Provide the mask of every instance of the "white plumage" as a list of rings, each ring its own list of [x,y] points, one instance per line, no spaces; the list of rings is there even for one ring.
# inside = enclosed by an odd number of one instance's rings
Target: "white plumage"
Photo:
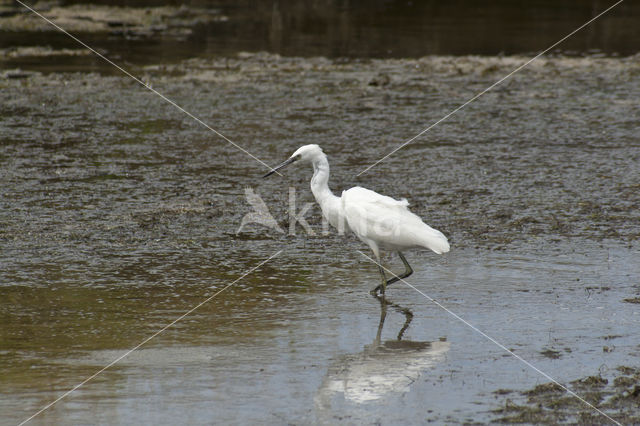
[[[439,254],[448,252],[450,248],[446,237],[439,231],[432,228],[423,222],[421,218],[409,211],[407,199],[397,200],[392,198],[361,187],[355,187],[342,192],[342,208],[351,230],[362,240],[371,246],[374,251],[372,244],[376,244],[382,248],[396,251],[405,249],[422,247],[430,249]]]
[[[410,275],[413,271],[400,251],[412,248],[427,248],[438,254],[449,252],[450,247],[446,237],[439,231],[424,223],[421,218],[409,211],[407,199],[397,200],[361,187],[356,187],[343,191],[341,197],[335,196],[328,187],[329,171],[329,164],[326,156],[318,145],[313,144],[300,147],[289,159],[269,172],[265,177],[279,169],[296,161],[310,162],[315,170],[311,182],[311,189],[325,217],[329,223],[340,231],[350,230],[371,248],[378,262],[382,278],[382,285],[375,288],[372,293],[381,289],[383,294],[387,285]],[[383,269],[380,264],[380,249],[397,251],[406,268],[405,273],[387,280]]]

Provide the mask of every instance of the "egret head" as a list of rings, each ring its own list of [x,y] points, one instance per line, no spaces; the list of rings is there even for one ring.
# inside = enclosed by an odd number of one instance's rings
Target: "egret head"
[[[322,150],[317,144],[308,144],[300,147],[292,154],[290,158],[274,168],[263,176],[267,177],[274,173],[280,169],[294,162],[299,161],[313,163],[313,161],[325,155]]]

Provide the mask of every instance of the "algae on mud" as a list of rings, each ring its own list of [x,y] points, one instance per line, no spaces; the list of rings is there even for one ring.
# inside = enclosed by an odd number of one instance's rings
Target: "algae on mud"
[[[296,187],[299,206],[310,200],[306,171],[291,173],[284,179],[262,182],[260,165],[126,78],[93,74],[35,73],[22,79],[1,81],[1,261],[2,327],[3,387],[3,404],[18,420],[196,304],[283,245],[285,254],[202,310],[80,394],[76,404],[48,414],[56,419],[82,419],[89,409],[103,421],[115,414],[107,408],[95,409],[104,391],[125,415],[139,392],[146,392],[156,410],[145,412],[145,421],[165,422],[178,416],[197,422],[209,417],[213,406],[222,422],[238,420],[237,408],[249,406],[268,413],[272,421],[424,421],[424,398],[430,401],[427,419],[450,422],[564,418],[571,403],[562,395],[542,416],[523,402],[503,402],[541,380],[478,339],[469,347],[463,342],[479,338],[423,300],[416,300],[407,288],[395,287],[389,296],[415,313],[407,339],[426,342],[445,337],[450,346],[445,359],[422,373],[405,394],[388,394],[384,411],[331,394],[328,412],[322,383],[331,383],[330,373],[369,343],[379,314],[365,293],[375,280],[368,265],[354,253],[358,241],[330,234],[283,236],[255,225],[235,233],[249,207],[243,196],[244,187],[254,187],[286,230],[288,185]],[[288,58],[266,54],[243,54],[223,59],[198,59],[141,68],[145,80],[264,160],[275,161],[302,143],[319,143],[332,159],[332,189],[358,184],[409,197],[414,209],[450,236],[455,250],[445,260],[415,253],[419,266],[412,282],[566,383],[597,374],[602,365],[621,366],[638,352],[632,339],[638,324],[630,301],[639,295],[637,262],[640,223],[638,127],[638,58],[544,58],[356,180],[356,173],[526,59],[517,57],[433,57],[399,60],[344,60]],[[316,228],[321,223],[315,206],[306,219]],[[167,406],[164,393],[182,396]],[[632,409],[620,408],[622,416],[637,416]],[[602,405],[614,417],[618,405]],[[600,315],[600,305],[619,316]],[[159,386],[157,391],[143,391],[149,382]],[[240,420],[259,421],[247,413]],[[494,396],[500,388],[514,392]],[[317,397],[325,402],[311,410]],[[186,417],[184,406],[196,407]],[[173,380],[186,373],[189,381]]]
[[[599,420],[553,389],[534,387],[544,380],[406,288],[394,287],[389,297],[415,314],[405,340],[421,343],[446,341],[404,392],[387,392],[383,404],[369,404],[359,395],[343,395],[328,388],[371,343],[378,324],[378,303],[365,295],[376,279],[369,265],[355,254],[359,242],[331,234],[282,236],[255,225],[235,233],[248,209],[243,188],[254,187],[286,230],[288,185],[296,187],[299,206],[310,200],[307,171],[291,173],[284,179],[263,183],[260,165],[127,78],[91,73],[34,72],[0,80],[0,244],[0,303],[1,411],[20,421],[283,246],[285,253],[117,367],[42,418],[44,422],[123,422],[135,413],[143,423],[208,422],[215,413],[217,422],[354,422],[415,423],[430,420],[448,423],[580,419]],[[415,59],[327,59],[244,53],[222,58],[199,58],[134,68],[138,76],[270,164],[303,143],[320,143],[332,161],[332,189],[359,185],[408,197],[415,211],[452,238],[454,251],[444,259],[412,252],[419,266],[411,282],[580,393],[620,420],[638,418],[634,407],[636,372],[623,367],[640,355],[636,341],[640,220],[638,56],[618,58],[556,56],[541,59],[361,177],[355,174],[529,58],[523,57],[431,56]],[[396,313],[389,318],[393,338],[405,319]],[[307,220],[318,230],[320,213],[314,206]]]
[[[504,406],[494,411],[498,416],[497,421],[502,423],[513,424],[523,423],[532,424],[554,424],[559,422],[577,424],[603,424],[603,418],[596,412],[554,384],[545,384],[521,393],[528,398],[523,404],[517,404],[508,398]],[[615,413],[615,420],[623,424],[640,424],[640,412],[637,407],[640,400],[640,374],[636,368],[620,366],[613,372],[615,376],[613,382],[600,376],[589,376],[571,382],[571,388],[585,398],[588,402],[609,413]]]

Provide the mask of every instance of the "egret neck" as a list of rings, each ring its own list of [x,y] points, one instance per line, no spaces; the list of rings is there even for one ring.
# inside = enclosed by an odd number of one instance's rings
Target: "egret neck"
[[[310,186],[315,199],[320,206],[324,217],[328,220],[331,225],[340,231],[344,230],[345,223],[342,211],[341,199],[332,193],[328,185],[330,173],[329,163],[325,154],[321,152],[313,158],[312,163],[314,171]]]

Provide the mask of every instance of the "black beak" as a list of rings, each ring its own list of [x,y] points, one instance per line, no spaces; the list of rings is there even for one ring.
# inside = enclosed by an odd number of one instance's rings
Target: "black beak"
[[[275,173],[280,169],[292,163],[297,160],[297,157],[291,157],[285,161],[281,164],[274,168],[263,176],[263,178],[265,178]]]

